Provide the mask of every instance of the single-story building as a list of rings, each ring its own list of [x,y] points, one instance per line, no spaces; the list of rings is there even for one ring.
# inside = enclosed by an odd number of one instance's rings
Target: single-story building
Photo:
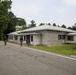
[[[23,42],[24,44],[39,45],[45,45],[50,46],[59,45],[65,43],[76,43],[76,31],[65,28],[58,27],[47,25],[41,25],[43,26],[39,26],[31,28],[24,30],[13,32],[9,34],[7,35],[9,35],[8,40],[12,42],[18,42],[19,44],[20,40],[20,37],[23,36]]]

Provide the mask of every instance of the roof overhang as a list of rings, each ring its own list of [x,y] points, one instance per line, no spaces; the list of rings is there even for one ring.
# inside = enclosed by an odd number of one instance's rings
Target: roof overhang
[[[23,35],[21,36],[26,35],[41,35],[41,33],[37,33],[33,32],[35,33],[26,33],[14,34],[7,34],[9,35],[13,35],[18,36]]]
[[[72,36],[70,35],[75,36],[76,36],[76,33],[69,33],[66,35]]]

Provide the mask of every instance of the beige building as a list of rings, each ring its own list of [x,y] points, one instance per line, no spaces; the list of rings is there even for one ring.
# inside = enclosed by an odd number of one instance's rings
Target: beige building
[[[22,26],[16,25],[15,29],[16,27],[16,31],[18,31],[24,27]]]
[[[76,31],[64,28],[58,27],[47,25],[41,25],[43,26],[39,26],[32,28],[20,31],[13,32],[9,34],[8,33],[9,37],[8,40],[13,42],[17,42],[20,43],[20,38],[22,35],[23,39],[23,43],[25,44],[38,45],[45,45],[50,46],[59,45],[65,43],[76,43]]]

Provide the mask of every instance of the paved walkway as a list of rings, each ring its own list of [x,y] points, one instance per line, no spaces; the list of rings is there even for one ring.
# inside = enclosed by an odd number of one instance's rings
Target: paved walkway
[[[0,41],[0,75],[76,75],[76,60],[71,59],[63,57],[58,56],[44,52],[36,51],[33,49],[28,48],[24,47],[20,47],[19,45],[8,43],[7,46],[4,46],[3,42]]]

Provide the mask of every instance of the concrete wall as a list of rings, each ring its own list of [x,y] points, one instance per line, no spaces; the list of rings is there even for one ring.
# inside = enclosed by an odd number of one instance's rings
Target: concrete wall
[[[41,43],[40,39],[40,35],[33,35],[33,41],[31,42],[30,40],[30,44],[33,45],[40,45]],[[31,38],[30,37],[30,39],[31,39]]]
[[[47,39],[48,39],[47,32],[48,31],[42,31],[41,34],[42,32],[42,36],[41,41],[42,39],[41,44],[43,45],[47,45],[48,44]]]
[[[21,43],[20,42],[20,36],[17,36],[17,40],[15,39],[15,35],[10,35],[9,34],[8,41],[13,42]],[[12,36],[12,39],[9,38]]]
[[[41,38],[40,40],[41,36],[39,35],[30,35],[30,44],[33,45],[40,45],[41,43]],[[8,41],[13,42],[21,43],[20,42],[20,37],[22,37],[18,35],[17,38],[17,40],[15,39],[15,35],[11,35],[8,37]],[[26,44],[26,36],[25,34],[23,37],[23,44]],[[31,36],[33,36],[33,41],[31,41]],[[25,40],[24,41],[24,36],[25,36]],[[12,36],[12,40],[11,38]]]
[[[72,44],[76,43],[76,36],[72,36],[74,37],[74,40],[72,41],[68,41],[66,37],[66,43],[72,43]]]
[[[76,43],[76,36],[74,36],[74,43]]]
[[[59,45],[66,42],[65,41],[64,39],[60,39],[59,41],[58,36],[59,35],[65,35],[65,33],[63,32],[51,31],[42,31],[42,44],[45,45],[51,46],[58,45]]]
[[[66,42],[65,41],[64,39],[60,39],[59,41],[58,36],[59,35],[65,35],[65,32],[61,32],[53,31],[49,31],[45,30],[47,31],[39,31],[39,33],[43,34],[41,35],[32,35],[33,37],[33,41],[32,42],[30,37],[30,44],[33,45],[45,45],[50,46],[59,45]],[[14,36],[13,35],[13,40],[8,40],[11,41],[12,41],[20,43],[19,38],[20,40],[20,36],[17,36],[17,40],[16,41]],[[26,44],[26,40],[22,42],[24,43],[25,44]],[[31,35],[30,35],[30,36],[31,36]]]

